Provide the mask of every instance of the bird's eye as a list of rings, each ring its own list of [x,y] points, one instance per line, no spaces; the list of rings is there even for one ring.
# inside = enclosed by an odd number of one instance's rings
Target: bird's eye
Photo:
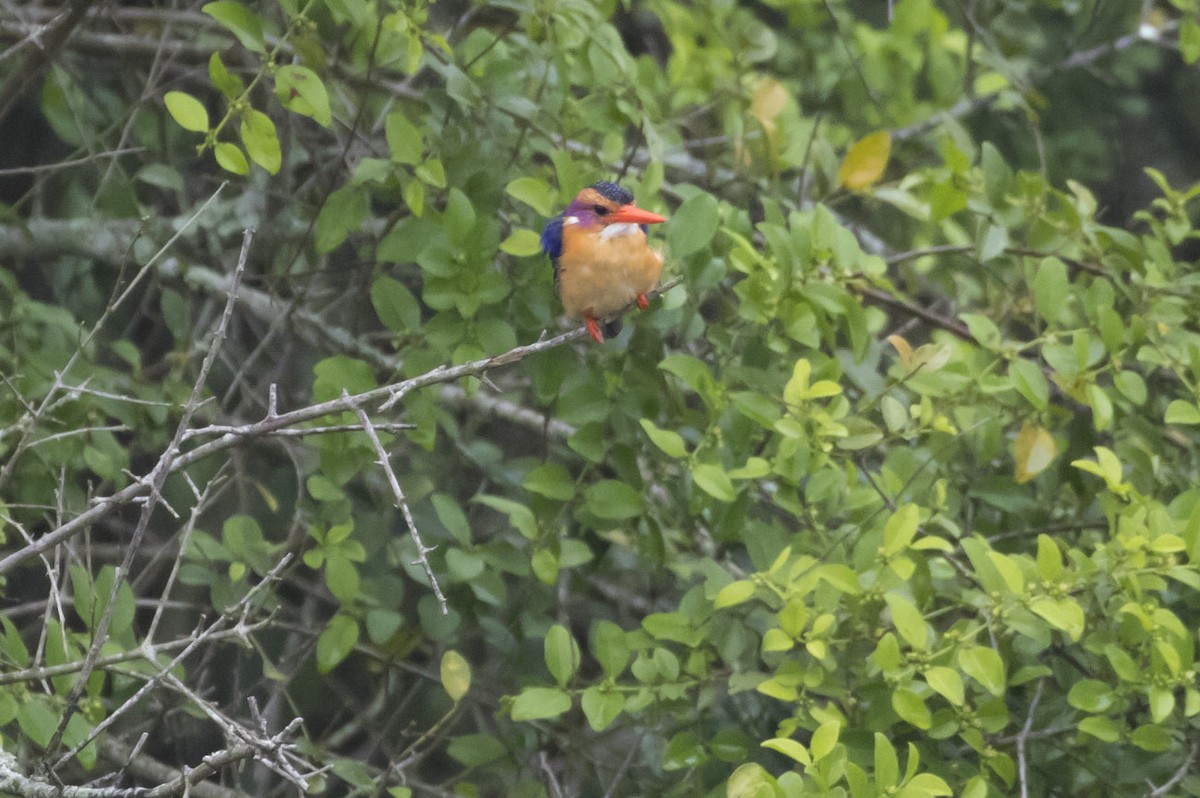
[[[609,214],[609,209],[602,205],[597,204],[593,206],[594,212],[599,216],[605,216]]]

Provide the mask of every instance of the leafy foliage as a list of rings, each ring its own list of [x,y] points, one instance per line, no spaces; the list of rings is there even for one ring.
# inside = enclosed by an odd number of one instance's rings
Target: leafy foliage
[[[178,19],[161,46],[180,58],[138,85],[127,73],[94,68],[96,20],[87,20],[44,79],[39,114],[61,143],[101,158],[44,173],[4,208],[11,268],[0,269],[0,568],[13,614],[0,618],[0,741],[26,764],[123,768],[105,741],[153,731],[164,755],[229,718],[258,734],[252,696],[276,731],[302,717],[302,786],[329,794],[863,796],[1144,794],[1151,786],[1196,796],[1200,559],[1200,339],[1196,331],[1196,172],[1147,148],[1137,210],[1109,211],[1113,105],[1132,126],[1147,120],[1144,82],[1196,79],[1196,3],[1066,5],[1058,2],[898,3],[813,3],[500,1],[470,5],[324,0],[252,4],[221,0]],[[436,379],[370,411],[399,480],[393,488],[360,418],[343,405],[279,434],[280,414],[506,352],[556,326],[559,309],[536,231],[585,184],[615,177],[669,221],[654,237],[680,281],[610,344],[555,346],[448,385]],[[259,229],[230,327],[197,408],[187,402],[215,336],[243,226]],[[119,569],[162,452],[176,459],[129,571]],[[290,790],[283,767],[230,777],[249,794]],[[419,562],[425,555],[447,600],[444,613]],[[197,419],[171,444],[184,407]]]

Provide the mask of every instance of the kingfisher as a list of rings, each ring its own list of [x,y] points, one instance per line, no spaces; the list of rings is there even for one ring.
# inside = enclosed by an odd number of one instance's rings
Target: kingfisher
[[[649,306],[646,295],[657,283],[662,270],[662,255],[647,244],[647,226],[664,222],[664,217],[636,207],[631,193],[612,182],[600,181],[580,191],[563,212],[549,220],[541,234],[541,247],[552,261],[556,288],[568,317],[584,320],[590,336],[600,344],[621,331],[621,314],[634,300],[643,311]]]

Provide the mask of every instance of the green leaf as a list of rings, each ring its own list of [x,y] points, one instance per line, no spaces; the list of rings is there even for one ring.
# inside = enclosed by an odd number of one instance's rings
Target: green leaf
[[[532,540],[538,537],[538,524],[532,512],[526,505],[496,496],[483,495],[475,498],[474,500],[506,515],[511,525],[525,537]]]
[[[344,242],[348,235],[361,227],[369,210],[369,196],[363,188],[353,185],[346,185],[330,194],[317,217],[315,225],[315,245],[319,254],[326,254],[334,250]]]
[[[267,115],[254,109],[247,109],[243,115],[239,130],[242,141],[251,160],[272,175],[278,172],[282,164],[281,148],[274,124]]]
[[[22,732],[40,746],[44,748],[48,745],[58,727],[59,715],[51,710],[45,697],[40,695],[32,695],[26,702],[20,705],[17,715],[17,720]]]
[[[557,463],[548,462],[532,470],[525,478],[521,485],[528,491],[559,501],[567,501],[574,497],[577,489],[574,481],[564,467]]]
[[[336,556],[329,554],[325,564],[325,581],[331,592],[342,604],[348,604],[358,599],[360,587],[359,571],[353,562],[344,556],[340,555]]]
[[[561,687],[565,687],[577,670],[581,661],[580,648],[568,630],[559,624],[555,624],[549,630],[544,640],[544,657],[547,667],[552,675]]]
[[[1039,314],[1049,322],[1055,322],[1061,317],[1068,304],[1068,289],[1069,283],[1065,264],[1056,257],[1046,257],[1040,263],[1032,286],[1034,295],[1035,305]]]
[[[948,796],[953,794],[952,788],[941,778],[931,773],[922,773],[914,776],[906,783],[897,794],[897,798],[932,798],[938,796]]]
[[[585,493],[585,505],[590,512],[599,518],[607,520],[623,520],[639,516],[646,510],[641,495],[630,486],[615,480],[604,480],[589,487]]]
[[[989,647],[981,646],[969,646],[958,649],[957,661],[960,668],[994,696],[999,697],[1004,694],[1006,684],[1004,663],[999,653]]]
[[[832,752],[838,741],[840,735],[841,723],[835,720],[823,722],[813,733],[809,746],[809,751],[814,762],[819,762]]]
[[[1009,365],[1009,377],[1017,391],[1038,410],[1045,410],[1049,404],[1049,387],[1041,368],[1033,361],[1022,358],[1017,358]]]
[[[1168,406],[1164,418],[1165,423],[1170,424],[1192,425],[1200,424],[1200,411],[1195,403],[1179,399],[1175,399]]]
[[[952,705],[961,706],[964,701],[964,687],[962,679],[958,672],[954,669],[942,666],[931,666],[925,670],[923,674],[926,682],[930,687],[949,701]]]
[[[1177,747],[1170,732],[1161,726],[1148,724],[1139,727],[1130,734],[1130,741],[1137,747],[1149,752],[1164,752]]]
[[[571,697],[567,692],[558,688],[530,687],[524,689],[514,700],[511,710],[511,716],[514,721],[520,721],[542,720],[556,717],[568,711],[571,707],[572,702]]]
[[[195,132],[206,132],[209,128],[209,120],[207,110],[201,102],[189,94],[181,91],[169,91],[164,96],[164,102],[168,111],[177,124],[187,130]]]
[[[553,215],[554,192],[544,180],[531,177],[522,177],[512,180],[506,187],[506,191],[509,195],[531,207],[542,217],[549,217]]]
[[[262,24],[258,16],[241,3],[234,0],[220,0],[202,6],[201,11],[210,16],[233,33],[244,47],[258,53],[265,54],[266,50]]]
[[[502,741],[493,735],[484,733],[477,733],[457,737],[450,741],[446,751],[454,760],[467,767],[478,767],[494,761],[508,754],[508,749]]]
[[[601,620],[596,623],[593,629],[592,643],[591,647],[593,655],[600,664],[606,676],[615,679],[623,673],[628,663],[630,650],[626,634],[619,626],[610,621]]]
[[[457,548],[447,548],[446,553],[446,565],[452,575],[460,581],[472,581],[482,574],[486,566],[484,559],[477,553]]]
[[[598,686],[592,686],[584,690],[581,697],[581,707],[590,727],[597,732],[602,731],[612,724],[625,708],[625,698],[621,693]]]
[[[692,475],[695,482],[698,486],[711,496],[723,502],[731,502],[736,499],[737,493],[729,476],[721,467],[714,464],[699,464],[692,469]]]
[[[739,766],[729,777],[726,783],[725,798],[781,798],[784,794],[778,783],[762,766],[755,763],[747,763]]]
[[[402,111],[396,110],[388,115],[385,122],[385,136],[388,146],[391,160],[398,163],[414,165],[420,163],[424,150],[424,145],[421,130],[410,122]]]
[[[370,292],[371,301],[377,315],[386,328],[394,332],[416,331],[421,324],[421,311],[419,303],[407,287],[391,277],[384,275],[376,279],[372,285]]]
[[[442,685],[453,702],[458,703],[470,689],[472,675],[469,663],[455,650],[449,649],[442,656],[440,667],[440,677]]]
[[[331,111],[327,92],[324,83],[316,73],[307,67],[294,64],[280,66],[275,74],[275,93],[285,108],[311,118],[324,127],[328,127],[332,120]]]
[[[439,189],[444,189],[446,185],[445,171],[443,165],[439,159],[429,159],[416,167],[413,172],[422,182]]]
[[[210,79],[216,88],[229,100],[234,100],[244,92],[245,86],[241,79],[228,71],[220,57],[220,53],[214,50],[209,61],[209,73]]]
[[[536,255],[541,252],[541,243],[539,234],[532,230],[526,229],[515,229],[500,245],[500,249],[506,253],[518,257],[527,257]]]
[[[1179,37],[1178,41],[1181,55],[1184,62],[1189,65],[1194,65],[1200,58],[1200,22],[1193,18],[1185,16],[1180,22]]]
[[[697,734],[692,731],[685,731],[676,734],[670,739],[663,753],[663,770],[669,772],[695,768],[704,763],[707,758],[706,751]]]
[[[915,649],[921,651],[925,650],[928,645],[928,627],[919,610],[905,597],[897,593],[888,593],[884,598],[891,612],[892,621],[898,633]]]
[[[415,216],[419,217],[423,216],[425,208],[425,184],[418,180],[408,180],[404,185],[402,192],[405,203]]]
[[[451,188],[449,193],[445,210],[442,217],[443,226],[448,236],[452,242],[461,243],[467,241],[473,232],[477,215],[473,204],[466,194],[457,188]]]
[[[661,429],[648,419],[643,418],[638,421],[643,429],[654,444],[671,458],[682,458],[688,455],[685,442],[681,435],[674,431]]]
[[[0,637],[0,653],[4,658],[6,666],[13,666],[17,669],[23,669],[28,667],[30,662],[30,655],[18,628],[7,616],[0,616],[0,623],[3,627],[3,633]],[[81,587],[87,592],[91,592],[90,582],[86,570],[81,567],[73,566],[71,570],[76,607],[80,606],[80,593]],[[76,574],[81,575],[77,579]]]
[[[1048,597],[1040,597],[1033,600],[1030,604],[1030,609],[1056,628],[1066,632],[1073,641],[1079,640],[1085,629],[1085,617],[1082,607],[1071,598],[1056,599]]]
[[[1122,395],[1136,406],[1141,406],[1147,401],[1148,391],[1145,381],[1136,371],[1128,370],[1121,370],[1114,377],[1114,383]]]
[[[316,653],[319,673],[327,673],[343,661],[350,653],[357,643],[359,635],[359,627],[356,621],[348,616],[340,613],[333,616],[318,638]]]
[[[1002,336],[999,329],[993,321],[985,315],[970,313],[961,313],[960,317],[967,326],[970,333],[983,348],[994,350],[999,349],[1002,343]]]
[[[716,198],[705,192],[691,197],[683,203],[667,222],[666,233],[669,251],[672,257],[683,258],[708,246],[719,226],[719,205]]]
[[[1080,720],[1078,724],[1079,731],[1090,735],[1107,743],[1116,743],[1121,737],[1121,731],[1110,718],[1099,716],[1089,716]]]
[[[896,784],[899,777],[899,769],[898,758],[894,748],[886,736],[877,732],[874,736],[874,773],[876,788],[884,790]]]
[[[368,633],[368,637],[375,645],[383,645],[393,638],[404,625],[404,617],[399,613],[393,610],[376,608],[368,611],[365,621],[365,627]]]
[[[919,518],[919,510],[915,504],[905,504],[897,509],[888,519],[885,526],[883,553],[885,557],[890,557],[906,549],[916,534]]]
[[[721,588],[714,600],[714,609],[721,609],[737,605],[746,601],[754,595],[757,585],[751,580],[739,580],[730,583]]]
[[[1010,239],[1006,228],[1000,224],[990,223],[984,226],[984,232],[979,243],[978,257],[981,262],[989,261],[1001,255],[1009,244]]]
[[[219,166],[229,172],[240,175],[249,174],[249,164],[241,148],[230,142],[218,142],[214,147],[214,156]]]
[[[542,548],[535,551],[530,561],[530,565],[534,574],[543,584],[552,585],[558,581],[559,563],[557,556],[550,550]]]
[[[778,752],[805,766],[811,765],[813,760],[807,749],[798,741],[788,738],[772,738],[761,743],[762,747]]]
[[[897,687],[892,694],[892,708],[900,718],[919,729],[925,730],[932,727],[932,716],[923,698],[907,687]]]

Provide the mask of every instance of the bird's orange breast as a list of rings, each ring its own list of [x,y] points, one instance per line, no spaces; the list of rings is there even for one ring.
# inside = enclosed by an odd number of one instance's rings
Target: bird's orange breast
[[[562,254],[559,260],[559,294],[567,315],[573,318],[591,317],[601,319],[617,315],[632,303],[638,295],[648,292],[657,284],[662,268],[662,256],[649,247],[644,231],[631,224],[632,232],[601,234],[607,228],[588,228],[567,224],[563,229]]]

